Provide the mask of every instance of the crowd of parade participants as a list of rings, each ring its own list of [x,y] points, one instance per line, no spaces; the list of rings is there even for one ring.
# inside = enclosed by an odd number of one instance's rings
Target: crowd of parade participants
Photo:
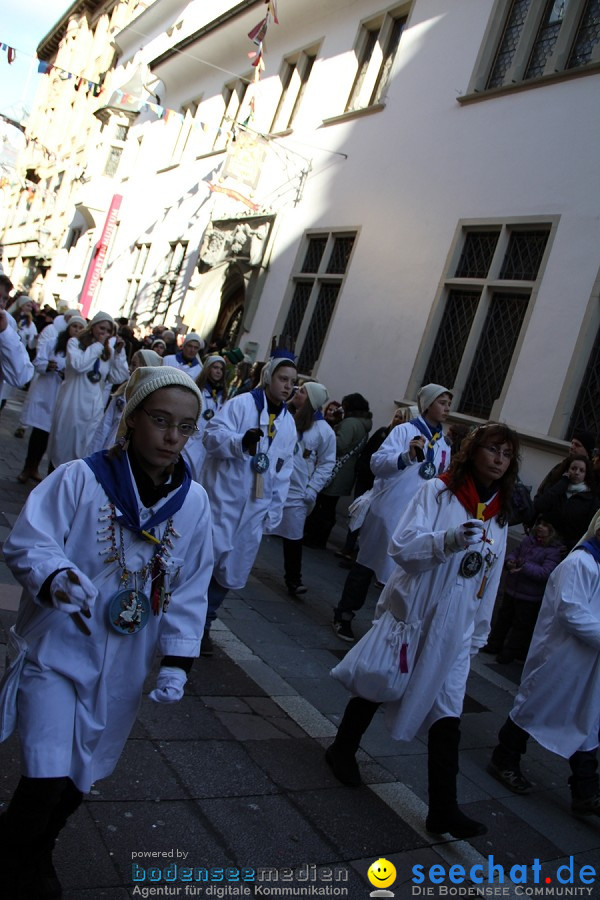
[[[0,274],[0,363],[2,400],[27,387],[16,436],[24,440],[22,484],[36,484],[2,550],[24,593],[11,637],[11,661],[0,683],[0,741],[19,732],[23,773],[0,823],[0,869],[10,898],[46,898],[62,896],[51,856],[56,838],[95,781],[112,773],[134,723],[145,682],[158,653],[160,665],[150,700],[167,704],[181,699],[194,659],[214,655],[210,629],[228,592],[244,589],[264,534],[281,537],[284,602],[299,602],[311,587],[302,576],[303,548],[326,548],[342,497],[353,498],[345,542],[334,554],[349,574],[333,608],[332,627],[349,652],[332,672],[352,693],[325,758],[337,780],[354,788],[362,783],[356,755],[363,735],[380,706],[392,739],[408,742],[418,735],[427,739],[428,794],[427,831],[465,839],[486,833],[486,825],[467,816],[458,805],[457,786],[461,716],[471,658],[480,651],[494,655],[498,663],[524,662],[521,685],[489,761],[488,772],[514,793],[527,794],[533,786],[520,767],[529,738],[568,760],[573,813],[600,817],[597,753],[600,718],[600,461],[595,436],[584,430],[573,432],[567,457],[550,471],[532,498],[518,477],[520,442],[516,431],[504,423],[450,424],[453,386],[425,383],[410,406],[399,406],[388,424],[374,430],[368,400],[357,391],[332,400],[326,386],[299,373],[293,351],[277,346],[265,362],[252,361],[237,347],[209,346],[195,331],[181,335],[157,325],[143,338],[126,322],[99,311],[88,321],[76,309],[36,311],[29,297],[15,295],[7,277]],[[373,582],[381,588],[372,626],[358,641],[352,623]]]

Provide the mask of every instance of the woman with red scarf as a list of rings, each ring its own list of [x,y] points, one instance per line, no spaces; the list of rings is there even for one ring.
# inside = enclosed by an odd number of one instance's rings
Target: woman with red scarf
[[[386,724],[395,740],[409,741],[418,736],[428,735],[428,773],[429,807],[425,828],[435,834],[449,833],[459,840],[486,833],[487,827],[464,814],[458,806],[456,789],[461,716],[471,656],[485,645],[504,558],[511,493],[518,468],[519,443],[517,434],[504,424],[489,423],[477,428],[463,440],[460,451],[446,474],[424,483],[404,511],[388,548],[397,566],[382,594],[376,610],[376,620],[388,609],[397,621],[404,622],[415,635],[414,646],[403,645],[399,660],[400,672],[406,672],[407,684],[401,699],[384,704]],[[362,783],[355,755],[362,737],[380,704],[355,695],[348,703],[334,743],[328,749],[325,756],[337,779],[353,787]]]

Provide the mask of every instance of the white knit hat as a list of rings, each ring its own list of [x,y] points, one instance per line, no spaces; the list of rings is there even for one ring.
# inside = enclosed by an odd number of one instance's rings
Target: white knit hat
[[[217,354],[207,356],[204,361],[202,370],[202,374],[206,373],[213,364],[218,362],[223,364],[224,368],[227,365],[226,360],[221,356]]]
[[[89,325],[91,327],[101,322],[108,322],[114,325],[114,320],[111,315],[102,311],[100,311],[90,320]]]
[[[190,332],[185,336],[182,347],[184,346],[189,342],[193,340],[198,342],[200,346],[201,351],[205,346],[205,341],[198,334],[194,332]]]
[[[126,404],[123,410],[117,433],[117,439],[123,437],[127,431],[126,420],[144,400],[153,393],[165,387],[176,386],[187,389],[194,393],[198,401],[200,414],[202,406],[202,396],[194,381],[183,371],[171,366],[140,367],[133,372],[127,384],[125,391]]]
[[[446,393],[449,394],[452,400],[453,395],[452,391],[442,385],[431,383],[421,387],[417,394],[417,400],[419,411],[422,415],[442,394]]]
[[[159,367],[163,365],[163,358],[157,353],[151,349],[141,349],[132,354],[141,360],[142,366],[151,367]]]
[[[270,385],[273,375],[278,368],[282,366],[288,366],[297,369],[297,365],[293,356],[289,351],[276,351],[276,354],[269,359],[262,370],[261,375],[260,385],[265,386]]]
[[[80,324],[86,327],[88,323],[85,318],[84,318],[78,314],[73,314],[70,318],[65,327],[69,327],[73,324]]]
[[[305,389],[312,406],[315,411],[321,408],[329,399],[328,391],[324,385],[316,382],[308,382],[303,385]]]

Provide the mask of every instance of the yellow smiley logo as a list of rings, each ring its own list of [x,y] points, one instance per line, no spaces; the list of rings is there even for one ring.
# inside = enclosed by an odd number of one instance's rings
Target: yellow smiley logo
[[[394,865],[384,858],[380,858],[372,863],[368,870],[368,878],[372,885],[378,888],[386,888],[393,884],[396,879],[396,870]]]

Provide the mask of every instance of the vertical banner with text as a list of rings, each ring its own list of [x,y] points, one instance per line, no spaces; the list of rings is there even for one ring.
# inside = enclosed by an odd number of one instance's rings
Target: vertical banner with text
[[[100,239],[94,248],[80,297],[81,313],[85,318],[88,314],[101,276],[106,254],[115,230],[122,199],[121,195],[115,194],[112,199]]]

